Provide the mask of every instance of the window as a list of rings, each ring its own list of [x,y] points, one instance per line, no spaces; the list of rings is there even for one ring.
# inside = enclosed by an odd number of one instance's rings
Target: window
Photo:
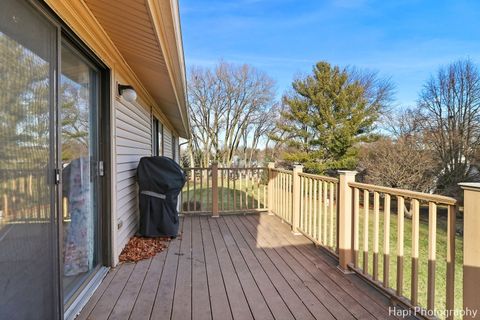
[[[152,136],[153,148],[153,155],[156,156],[163,156],[163,142],[164,144],[163,137],[163,125],[159,120],[154,117],[153,120]]]

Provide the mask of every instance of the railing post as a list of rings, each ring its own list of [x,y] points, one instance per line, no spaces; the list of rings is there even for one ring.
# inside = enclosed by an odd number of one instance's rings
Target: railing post
[[[300,221],[300,203],[301,199],[300,190],[300,178],[299,173],[303,172],[303,165],[295,165],[293,169],[293,186],[292,205],[293,209],[292,214],[293,212],[292,221],[292,232],[297,235],[301,233],[299,231]]]
[[[273,162],[269,162],[268,165],[268,188],[268,193],[267,197],[268,197],[267,201],[268,207],[268,211],[269,215],[273,215],[274,214],[273,201],[274,188],[273,183],[273,173],[272,169],[276,168],[275,167],[275,163]]]
[[[480,312],[480,302],[478,289],[480,288],[480,232],[480,183],[461,183],[460,185],[464,191],[464,224],[463,265],[463,310],[473,312],[465,312],[463,319],[472,319],[477,318]],[[476,317],[471,313],[476,313]]]
[[[348,272],[348,264],[352,262],[352,221],[353,212],[352,207],[352,189],[347,185],[351,182],[355,182],[356,171],[339,171],[339,197],[337,202],[338,204],[338,235],[339,257],[339,269],[344,272]]]
[[[212,217],[219,217],[219,207],[218,198],[219,200],[218,193],[218,164],[214,162],[211,166],[212,187]]]

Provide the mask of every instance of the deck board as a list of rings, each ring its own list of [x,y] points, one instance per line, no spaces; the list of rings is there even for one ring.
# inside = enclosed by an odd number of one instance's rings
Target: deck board
[[[183,225],[182,237],[180,246],[178,266],[176,277],[176,282],[173,302],[172,319],[187,319],[191,318],[192,285],[191,262],[191,219],[185,219]]]
[[[210,305],[208,282],[206,270],[205,256],[199,217],[191,217],[192,223],[192,297],[196,297],[192,301],[192,320],[212,320],[212,315]]]
[[[85,307],[77,319],[129,319],[133,320],[170,319],[220,320],[227,319],[383,319],[388,318],[388,299],[355,275],[344,275],[337,270],[335,258],[315,246],[303,236],[294,236],[287,225],[274,216],[262,214],[246,216],[236,215],[217,218],[202,216],[187,216],[181,218],[182,235],[170,243],[168,249],[152,258],[135,264],[123,264],[111,270]]]
[[[288,251],[292,252],[294,258],[298,259],[304,262],[304,266],[314,272],[313,267],[322,270],[321,277],[326,281],[325,286],[330,290],[335,289],[335,293],[341,296],[339,300],[343,302],[350,301],[344,305],[350,310],[354,312],[359,312],[363,314],[363,310],[358,310],[360,305],[376,318],[383,319],[388,317],[388,308],[383,307],[388,303],[388,299],[356,276],[347,276],[343,275],[336,270],[337,263],[327,254],[319,255],[316,247],[312,245],[304,245],[302,240],[287,231],[284,225],[272,223],[263,223],[260,228],[266,228],[267,232],[261,234],[284,238],[287,242],[279,240],[283,247]],[[257,222],[250,218],[250,222],[255,225]],[[275,217],[265,217],[266,220],[271,219]],[[317,281],[320,280],[320,276],[316,276]],[[360,280],[356,281],[357,287],[352,280]],[[352,301],[346,294],[355,300]],[[308,260],[303,260],[304,256]]]
[[[221,272],[217,254],[214,247],[209,222],[209,218],[200,218],[200,222],[205,256],[205,261],[207,273],[208,285],[211,310],[213,320],[220,320],[224,319],[227,320],[232,319],[232,313],[231,315],[230,305],[224,282],[223,276]]]

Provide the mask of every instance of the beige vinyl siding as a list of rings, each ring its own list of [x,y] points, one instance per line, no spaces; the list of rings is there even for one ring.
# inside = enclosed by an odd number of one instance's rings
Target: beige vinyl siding
[[[115,139],[116,157],[116,213],[116,238],[115,253],[117,257],[131,236],[137,232],[139,217],[137,187],[135,175],[139,160],[143,157],[152,155],[152,141],[151,116],[145,109],[138,105],[129,103],[122,99],[115,101],[115,120],[116,124],[115,128],[116,132]]]
[[[172,132],[166,127],[164,127],[164,156],[172,158]]]

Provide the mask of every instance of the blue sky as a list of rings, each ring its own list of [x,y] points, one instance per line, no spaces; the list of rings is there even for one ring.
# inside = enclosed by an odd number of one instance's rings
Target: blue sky
[[[355,0],[180,0],[183,38],[187,68],[193,65],[214,66],[220,59],[235,63],[248,63],[268,73],[277,83],[277,93],[279,97],[289,87],[293,78],[297,75],[309,73],[314,63],[323,59],[342,66],[350,65],[377,71],[383,76],[391,78],[396,87],[396,106],[408,106],[414,104],[423,84],[440,66],[461,58],[470,58],[476,63],[480,63],[480,1],[446,1],[386,0],[381,1]]]

